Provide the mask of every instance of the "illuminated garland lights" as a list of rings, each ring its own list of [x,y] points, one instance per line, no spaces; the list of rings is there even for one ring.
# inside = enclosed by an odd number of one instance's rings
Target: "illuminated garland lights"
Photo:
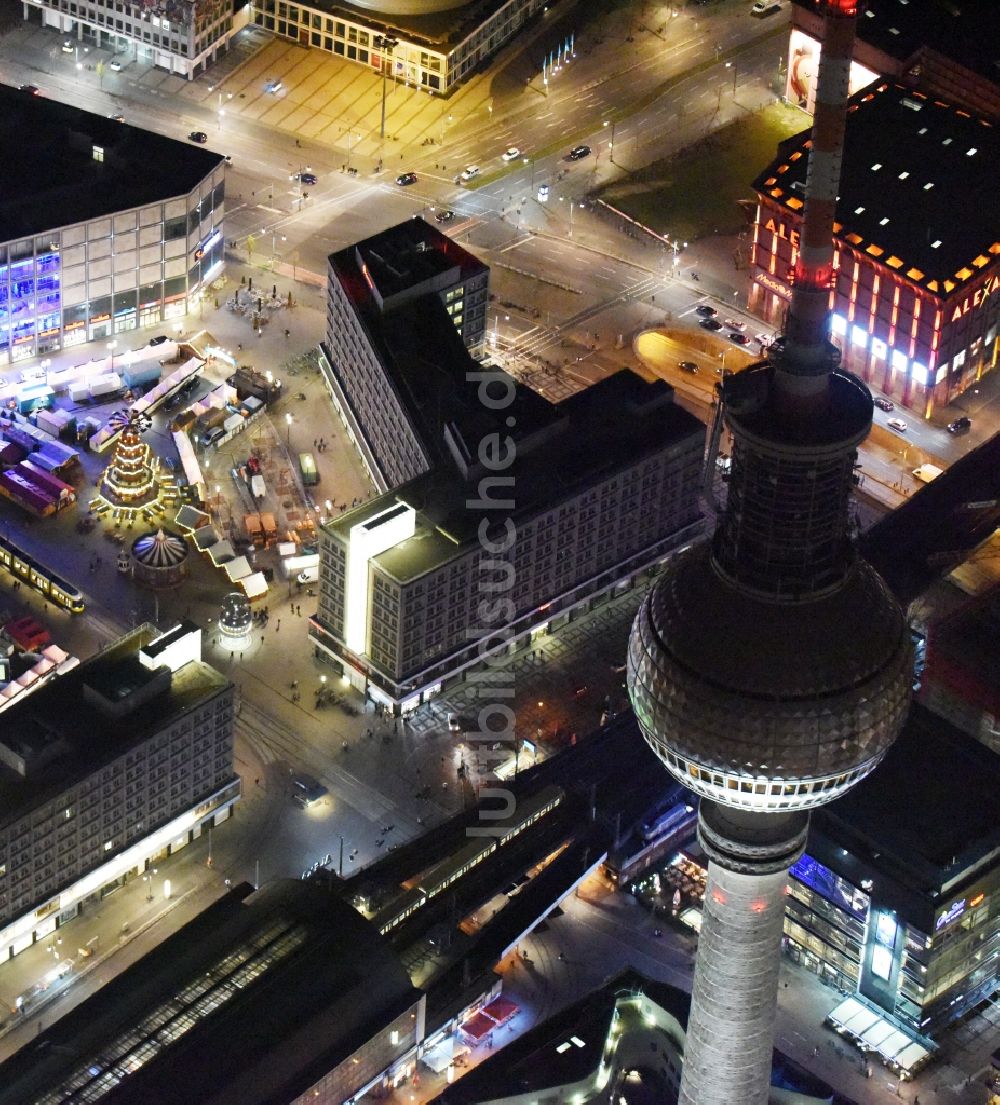
[[[122,427],[112,458],[99,481],[99,494],[90,502],[90,509],[100,515],[112,510],[114,520],[131,526],[138,516],[149,522],[163,513],[166,506],[178,502],[178,494],[172,476],[160,471],[159,459],[153,455],[151,448],[141,440],[141,435],[151,424],[147,416],[131,411],[119,416]]]

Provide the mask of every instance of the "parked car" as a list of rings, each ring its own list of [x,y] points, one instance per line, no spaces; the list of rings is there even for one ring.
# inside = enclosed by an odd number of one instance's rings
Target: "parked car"
[[[960,434],[968,431],[971,427],[971,419],[967,416],[961,416],[948,424],[947,429],[950,434]]]
[[[61,48],[62,52],[67,53],[74,53],[75,46],[70,40],[65,40],[62,44]]]
[[[731,319],[725,319],[724,324],[728,329],[743,332],[747,329],[747,324],[739,320]]]
[[[591,154],[591,148],[587,145],[580,145],[573,148],[566,156],[566,160],[575,161],[581,160]]]
[[[703,318],[714,318],[718,313],[717,309],[707,304],[700,304],[695,307],[695,313]]]
[[[149,339],[148,345],[155,346],[166,343],[169,340],[167,335],[157,335]]]
[[[188,137],[190,141],[200,144],[205,144],[207,141],[207,133],[200,131],[193,131],[189,133]]]
[[[115,59],[110,62],[109,68],[114,72],[120,72],[122,69],[122,64],[119,60]]]
[[[515,146],[512,146],[505,151],[502,155],[502,159],[506,162],[510,162],[515,160],[522,155],[519,148]]]
[[[751,16],[760,18],[777,13],[781,10],[781,4],[776,0],[755,0],[750,12]]]
[[[734,343],[741,346],[748,346],[751,340],[746,334],[734,331],[727,334],[728,339]]]
[[[899,433],[903,433],[907,431],[907,424],[904,420],[897,418],[889,418],[886,423],[888,427]]]
[[[206,429],[199,435],[199,442],[202,446],[207,447],[213,445],[226,435],[223,426],[214,426]]]
[[[718,331],[722,329],[722,324],[715,319],[710,317],[704,317],[699,320],[699,325],[704,329],[712,331]]]
[[[460,175],[461,180],[464,182],[470,181],[480,174],[479,166],[471,165],[463,169]]]
[[[417,173],[410,171],[412,172],[405,172],[397,176],[395,180],[395,183],[400,186],[408,186],[417,182]]]
[[[880,396],[876,396],[873,401],[875,406],[879,409],[885,412],[890,412],[894,410],[894,403],[890,400]]]
[[[697,374],[699,370],[697,364],[690,361],[684,360],[679,362],[678,366],[680,370],[689,374]]]
[[[439,223],[447,223],[453,221],[455,217],[455,213],[453,210],[447,209],[435,213],[435,220]]]

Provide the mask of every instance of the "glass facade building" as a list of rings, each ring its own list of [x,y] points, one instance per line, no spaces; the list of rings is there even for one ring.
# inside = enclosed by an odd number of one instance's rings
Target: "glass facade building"
[[[218,166],[188,194],[59,227],[35,236],[0,242],[0,364],[10,363],[133,330],[151,327],[187,313],[223,266],[225,194],[224,165],[220,157]]]

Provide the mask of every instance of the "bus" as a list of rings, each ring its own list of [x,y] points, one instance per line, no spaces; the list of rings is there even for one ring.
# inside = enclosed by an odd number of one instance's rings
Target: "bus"
[[[306,487],[314,486],[319,483],[319,476],[315,460],[312,454],[307,452],[299,453],[298,459],[299,467],[303,485]]]

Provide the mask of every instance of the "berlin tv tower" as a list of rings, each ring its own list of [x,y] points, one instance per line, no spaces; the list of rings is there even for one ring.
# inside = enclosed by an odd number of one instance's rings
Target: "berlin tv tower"
[[[733,438],[728,494],[711,541],[682,554],[667,567],[638,612],[628,648],[628,689],[643,735],[674,777],[700,795],[699,835],[709,866],[680,1087],[680,1105],[766,1105],[769,1093],[787,871],[804,849],[810,809],[838,798],[875,768],[903,726],[912,682],[911,645],[903,614],[874,569],[859,559],[851,539],[848,510],[857,448],[870,431],[873,398],[861,380],[840,369],[840,357],[829,336],[830,300],[834,274],[833,223],[839,183],[856,12],[855,0],[812,0],[826,18],[799,250],[785,332],[764,361],[723,380],[713,441],[717,445],[723,422]]]

